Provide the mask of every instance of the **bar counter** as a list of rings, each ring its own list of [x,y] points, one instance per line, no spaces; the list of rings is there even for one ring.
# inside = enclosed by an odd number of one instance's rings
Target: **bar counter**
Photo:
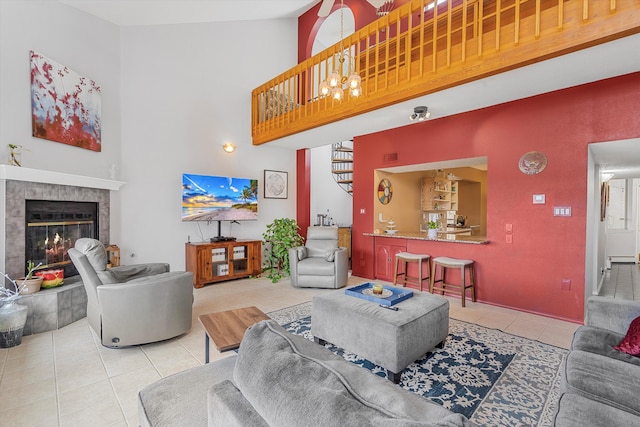
[[[391,234],[383,232],[379,233],[363,233],[364,236],[380,237],[413,240],[425,240],[449,243],[478,244],[488,244],[489,242],[486,238],[486,236],[479,236],[459,235],[460,231],[454,232],[438,231],[438,239],[429,239],[426,232],[410,232],[398,231],[397,233]]]

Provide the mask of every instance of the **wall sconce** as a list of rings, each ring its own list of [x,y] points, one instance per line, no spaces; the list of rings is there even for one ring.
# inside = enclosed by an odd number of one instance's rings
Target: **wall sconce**
[[[230,143],[225,143],[223,146],[223,150],[228,153],[230,153],[234,152],[236,147],[234,144]]]
[[[428,111],[428,107],[424,106],[419,106],[414,108],[414,113],[409,116],[409,118],[413,121],[417,120],[418,121],[424,121],[430,117],[430,112]]]

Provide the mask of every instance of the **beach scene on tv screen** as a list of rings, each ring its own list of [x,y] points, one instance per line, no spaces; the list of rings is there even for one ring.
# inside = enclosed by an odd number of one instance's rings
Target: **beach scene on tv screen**
[[[253,179],[187,174],[183,174],[182,209],[182,221],[258,220],[258,185],[257,180]]]

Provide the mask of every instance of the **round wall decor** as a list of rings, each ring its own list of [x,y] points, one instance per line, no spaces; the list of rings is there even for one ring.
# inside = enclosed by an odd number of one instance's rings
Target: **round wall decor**
[[[391,201],[393,191],[392,186],[390,180],[385,178],[381,180],[378,186],[378,198],[381,204],[387,204]]]
[[[524,154],[520,159],[518,165],[521,172],[528,175],[532,175],[537,174],[543,171],[547,164],[547,159],[545,155],[540,152],[533,151]]]

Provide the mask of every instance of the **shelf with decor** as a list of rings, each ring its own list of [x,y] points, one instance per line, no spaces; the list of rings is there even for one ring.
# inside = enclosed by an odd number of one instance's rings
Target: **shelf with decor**
[[[194,274],[194,287],[200,288],[207,284],[228,280],[258,275],[261,273],[261,240],[239,240],[237,241],[230,241],[191,243],[186,243],[186,269]]]
[[[448,211],[457,210],[458,198],[457,187],[457,183],[439,175],[434,177],[423,177],[421,184],[421,194],[422,198],[421,203],[423,211]]]

